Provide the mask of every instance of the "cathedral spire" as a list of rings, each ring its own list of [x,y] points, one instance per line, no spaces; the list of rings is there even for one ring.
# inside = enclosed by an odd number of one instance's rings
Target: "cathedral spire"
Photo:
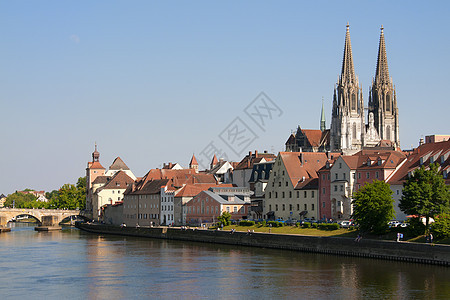
[[[341,82],[344,83],[351,83],[355,81],[355,74],[352,53],[350,35],[349,29],[349,25],[347,22],[346,29],[346,33],[344,50],[342,67],[341,76]]]
[[[384,35],[384,30],[383,26],[380,27],[381,31],[379,45],[377,64],[376,68],[375,83],[388,84],[390,80],[389,75],[386,50]]]
[[[324,100],[322,96],[322,105],[321,114],[320,129],[322,132],[326,130],[326,123],[324,109]]]

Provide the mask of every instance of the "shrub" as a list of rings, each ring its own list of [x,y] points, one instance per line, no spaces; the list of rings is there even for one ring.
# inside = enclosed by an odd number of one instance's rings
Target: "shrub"
[[[300,222],[298,222],[294,225],[297,227],[300,227],[301,226]]]
[[[310,228],[311,227],[311,223],[309,222],[304,222],[302,226],[304,228]]]
[[[323,230],[336,230],[340,228],[339,224],[335,223],[320,223],[322,224],[318,224],[318,229]]]
[[[444,213],[437,217],[434,223],[432,223],[431,227],[431,231],[435,236],[437,238],[445,238],[450,237],[450,214],[446,214]]]
[[[282,227],[284,224],[282,222],[274,221],[268,221],[267,223],[268,225],[272,225],[272,227]]]
[[[239,226],[254,226],[255,224],[255,222],[254,221],[246,220],[242,220],[239,222]]]
[[[409,224],[407,228],[408,230],[408,232],[411,237],[415,237],[423,234],[425,231],[426,226],[423,223],[420,218],[411,218],[407,220],[408,225]]]
[[[318,228],[318,224],[316,223],[311,223],[312,228]]]
[[[266,220],[263,220],[262,222],[262,226],[266,226]]]

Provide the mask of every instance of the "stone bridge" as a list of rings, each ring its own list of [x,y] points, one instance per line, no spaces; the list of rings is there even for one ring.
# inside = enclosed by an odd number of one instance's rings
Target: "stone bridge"
[[[4,226],[10,221],[14,218],[20,215],[26,215],[31,216],[38,220],[38,222],[42,224],[43,218],[50,217],[54,223],[58,224],[64,219],[71,216],[79,216],[84,218],[82,211],[78,210],[70,210],[48,209],[40,209],[10,208],[0,208],[0,227]]]

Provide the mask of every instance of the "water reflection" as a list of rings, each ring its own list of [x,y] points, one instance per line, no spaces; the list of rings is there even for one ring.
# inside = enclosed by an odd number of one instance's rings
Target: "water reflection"
[[[32,227],[14,228],[11,233],[0,234],[0,261],[6,281],[0,282],[1,298],[35,295],[35,298],[59,298],[63,294],[78,299],[118,299],[158,297],[163,298],[235,298],[239,297],[258,298],[327,298],[348,299],[375,298],[397,298],[401,299],[420,298],[448,299],[450,295],[449,279],[450,271],[444,267],[367,259],[263,249],[207,244],[95,235],[69,228],[56,232],[35,232]]]

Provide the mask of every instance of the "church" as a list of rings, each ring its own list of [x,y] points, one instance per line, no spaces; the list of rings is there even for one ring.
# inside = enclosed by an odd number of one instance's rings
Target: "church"
[[[326,130],[324,112],[322,107],[320,130],[305,130],[298,127],[296,134],[292,133],[286,143],[286,151],[297,152],[323,152],[327,151],[340,152],[346,155],[350,155],[359,151],[364,148],[382,145],[391,147],[395,149],[400,148],[398,112],[395,87],[389,75],[383,26],[381,29],[376,70],[369,92],[368,108],[364,106],[362,88],[356,75],[353,61],[349,27],[347,23],[341,74],[334,88],[332,108],[331,128]],[[367,120],[364,112],[367,111]]]

